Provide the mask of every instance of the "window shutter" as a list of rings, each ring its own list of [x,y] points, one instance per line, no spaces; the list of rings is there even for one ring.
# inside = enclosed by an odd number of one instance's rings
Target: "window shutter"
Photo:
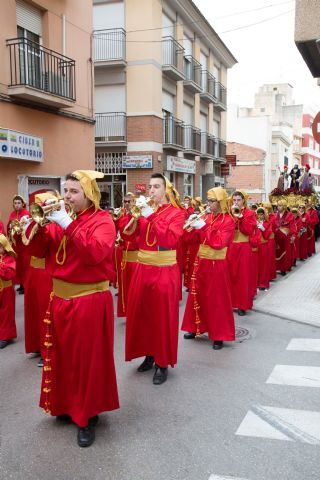
[[[29,4],[28,4],[22,0],[16,0],[16,13],[17,25],[39,36],[42,36],[42,14],[40,10]]]

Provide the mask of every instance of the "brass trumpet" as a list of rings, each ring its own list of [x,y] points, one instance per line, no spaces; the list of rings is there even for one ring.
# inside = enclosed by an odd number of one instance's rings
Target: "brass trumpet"
[[[233,217],[238,218],[242,215],[242,209],[240,209],[237,205],[233,205],[231,208],[231,213]]]
[[[30,215],[37,224],[42,227],[50,223],[50,221],[47,217],[54,211],[60,210],[61,206],[60,204],[60,200],[52,200],[47,201],[47,204],[41,205],[35,203],[31,205],[30,210]],[[74,213],[72,208],[66,203],[65,205],[68,215],[72,218],[74,217]]]
[[[115,208],[112,214],[113,220],[116,221],[120,219],[123,215],[124,214],[123,209],[122,207],[118,207],[120,208]]]
[[[11,223],[10,235],[12,238],[15,234],[17,235],[21,235],[22,231],[22,226],[19,220],[17,219],[13,219]]]
[[[209,207],[206,207],[204,211],[196,215],[195,217],[187,219],[187,220],[183,227],[183,230],[190,231],[191,231],[192,227],[192,224],[200,219],[205,215],[211,212]]]
[[[129,235],[134,231],[136,222],[141,216],[142,208],[144,208],[137,205],[136,206],[136,202],[131,206],[130,211],[132,217],[124,229],[124,233],[128,235]],[[153,197],[146,197],[146,203],[155,211],[157,208],[155,203]],[[131,225],[132,226],[134,227],[130,230]]]

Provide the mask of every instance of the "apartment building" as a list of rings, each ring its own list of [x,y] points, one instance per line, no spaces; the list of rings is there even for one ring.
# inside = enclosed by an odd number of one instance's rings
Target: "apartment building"
[[[313,134],[312,127],[315,117],[315,113],[310,111],[303,113],[302,123],[302,134],[301,157],[301,163],[303,166],[307,164],[310,166],[310,172],[313,177],[313,183],[316,190],[320,192],[320,145],[315,140]]]
[[[119,207],[125,191],[146,192],[151,172],[165,173],[175,185],[181,194],[200,195],[212,186],[223,183],[221,175],[221,164],[225,162],[226,142],[227,69],[235,65],[235,58],[191,0],[125,0],[113,1],[93,0],[93,29],[96,128],[95,132],[96,168],[105,173],[105,178],[100,183],[104,204]]]
[[[93,70],[91,56],[92,20],[92,6],[90,2],[85,2],[38,0],[29,1],[19,0],[7,0],[1,5],[0,26],[0,56],[1,60],[0,81],[0,211],[5,222],[12,207],[12,198],[17,192],[31,203],[36,192],[50,190],[61,190],[61,183],[66,173],[83,168],[94,168]]]

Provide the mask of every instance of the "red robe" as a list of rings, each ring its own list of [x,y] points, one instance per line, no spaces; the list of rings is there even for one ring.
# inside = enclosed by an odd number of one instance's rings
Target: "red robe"
[[[314,208],[308,208],[306,213],[307,213],[309,219],[308,222],[308,256],[312,256],[311,255],[316,253],[315,245],[315,241],[314,228],[319,222],[319,220],[317,212]]]
[[[179,300],[181,292],[180,285],[180,269],[178,264],[163,266],[146,265],[138,262],[135,270],[128,297],[126,331],[126,352],[125,356],[126,362],[141,356],[152,355],[155,359],[155,363],[161,367],[174,366],[177,362],[178,333],[179,323]],[[139,250],[157,251],[170,250],[176,250],[183,234],[183,227],[185,220],[185,212],[181,209],[165,204],[160,207],[156,212],[146,219],[142,217],[139,220]]]
[[[193,244],[188,242],[188,237],[187,232],[184,232],[182,239],[183,264],[183,274],[184,272],[183,284],[187,289],[189,286],[192,274],[195,259],[197,255],[198,248],[198,244]],[[185,210],[186,214],[186,221],[190,216],[190,215],[194,214],[194,207],[190,207]]]
[[[252,255],[251,246],[249,242],[249,237],[253,234],[256,224],[256,217],[254,212],[245,208],[242,212],[243,213],[243,217],[239,219],[234,219],[235,223],[235,238],[228,250],[227,256],[231,283],[231,294],[233,307],[243,310],[251,309],[253,304],[252,285],[254,281],[251,267],[252,265]],[[241,242],[235,242],[236,238],[243,235]]]
[[[17,255],[16,264],[16,275],[14,283],[17,284],[24,284],[25,282],[30,262],[30,255],[28,250],[22,242],[21,235],[16,234],[14,237],[13,248]],[[14,210],[10,213],[7,229],[8,238],[10,238],[11,226],[12,220],[20,220],[24,215],[30,216],[29,212],[25,207],[18,212]]]
[[[272,226],[270,222],[265,220],[263,223],[264,231],[261,231],[261,239],[260,243],[258,247],[258,288],[264,288],[269,289],[270,264],[270,251],[268,245],[270,237],[272,233]]]
[[[276,253],[277,270],[282,272],[286,272],[290,271],[292,265],[291,260],[291,238],[295,233],[295,229],[294,218],[291,212],[285,211],[282,215],[278,212],[276,216],[275,231]]]
[[[121,259],[118,259],[118,291],[117,314],[118,317],[122,317],[126,316],[127,299],[136,264],[135,262],[128,260],[128,252],[137,252],[139,248],[138,242],[137,227],[131,235],[127,235],[124,231],[126,226],[132,218],[131,213],[126,213],[117,221],[116,225],[121,237],[121,246],[122,252]]]
[[[197,333],[196,321],[200,321],[199,328],[200,333],[208,332],[209,338],[213,340],[230,341],[235,340],[235,329],[230,289],[230,283],[227,259],[218,259],[214,260],[197,257],[192,280],[191,281],[191,289],[189,293],[182,325],[182,330]],[[218,251],[226,247],[229,247],[233,239],[235,226],[233,218],[228,214],[220,214],[216,215],[210,214],[205,217],[206,226],[199,230],[195,230],[189,233],[190,236],[194,242],[207,245],[213,249]]]
[[[275,280],[277,276],[276,269],[276,253],[275,236],[274,231],[275,233],[276,223],[276,216],[274,213],[270,213],[268,219],[271,225],[272,229],[272,231],[268,241],[268,245],[269,263],[269,280]]]
[[[15,318],[15,292],[13,286],[3,287],[3,281],[13,281],[16,271],[16,262],[14,258],[5,253],[2,257],[0,254],[0,340],[10,340],[17,337]]]
[[[43,359],[45,351],[43,344],[44,343],[45,327],[44,318],[49,301],[49,297],[52,290],[52,277],[48,269],[44,266],[36,265],[42,262],[45,263],[45,259],[39,259],[35,257],[31,257],[31,262],[29,267],[25,285],[24,312],[25,340],[25,353],[40,352]]]
[[[113,353],[114,343],[114,329],[113,302],[110,290],[101,292],[90,293],[71,299],[66,299],[54,296],[51,305],[51,320],[52,348],[45,351],[51,358],[50,384],[52,389],[48,395],[45,390],[46,371],[44,367],[40,402],[40,407],[47,409],[47,401],[52,415],[69,414],[75,423],[81,427],[86,426],[89,418],[101,412],[115,409],[119,406]],[[112,260],[115,238],[115,229],[113,221],[108,213],[100,210],[96,211],[91,207],[78,215],[64,232],[59,225],[51,224],[38,232],[30,244],[31,253],[38,257],[45,257],[52,269],[53,278],[74,284],[87,283],[94,283],[110,280],[112,273]],[[65,261],[61,266],[57,262],[57,253],[64,235],[66,239]],[[63,247],[58,256],[59,263],[63,258]]]
[[[249,242],[251,246],[252,254],[252,267],[251,265],[252,273],[251,277],[252,281],[252,286],[251,284],[252,292],[252,298],[254,299],[257,293],[258,282],[259,270],[259,260],[258,249],[260,244],[261,238],[261,233],[259,229],[255,226],[253,234],[249,237]]]
[[[5,228],[3,223],[0,219],[0,234],[2,234],[6,235]]]
[[[308,215],[305,213],[301,215],[299,219],[301,224],[298,229],[299,246],[298,257],[301,260],[306,260],[308,257],[308,227],[309,219]],[[301,229],[305,229],[305,231],[303,230]]]

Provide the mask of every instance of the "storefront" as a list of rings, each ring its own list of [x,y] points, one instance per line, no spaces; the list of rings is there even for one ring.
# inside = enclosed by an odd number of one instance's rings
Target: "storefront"
[[[182,196],[189,195],[193,197],[194,193],[196,170],[196,161],[174,156],[167,155],[166,160],[166,169],[165,174],[175,186],[179,192]]]

